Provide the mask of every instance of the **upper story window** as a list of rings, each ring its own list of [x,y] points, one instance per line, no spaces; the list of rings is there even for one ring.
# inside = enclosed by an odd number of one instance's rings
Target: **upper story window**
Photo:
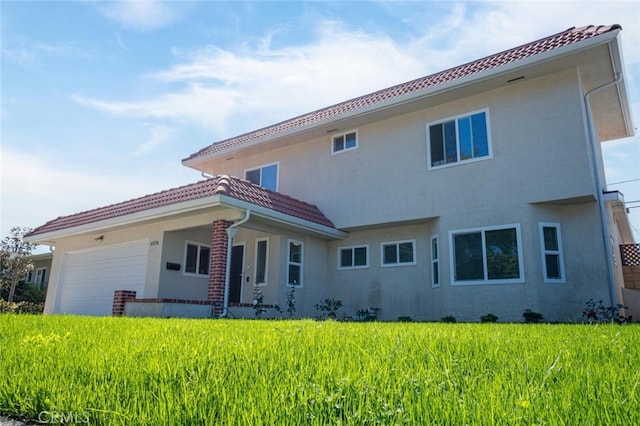
[[[486,110],[427,124],[428,154],[429,169],[491,157],[491,147],[488,114]]]
[[[206,245],[192,242],[187,242],[185,252],[185,266],[184,273],[185,275],[208,276],[209,274],[210,251],[210,247]]]
[[[338,135],[332,136],[332,154],[343,152],[349,150],[356,149],[358,145],[357,140],[357,134],[356,130],[351,132],[345,133]]]
[[[451,269],[454,284],[481,284],[504,283],[523,283],[524,279],[521,236],[520,235],[520,224],[462,230],[450,231]]]
[[[543,273],[545,282],[565,283],[563,255],[560,225],[555,223],[540,223],[539,228],[541,244]]]
[[[262,187],[270,190],[277,191],[278,169],[278,163],[273,163],[252,169],[245,170],[245,179],[253,183]]]

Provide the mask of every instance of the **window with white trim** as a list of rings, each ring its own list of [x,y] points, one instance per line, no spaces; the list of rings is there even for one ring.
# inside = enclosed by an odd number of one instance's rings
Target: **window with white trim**
[[[287,268],[287,287],[302,287],[303,267],[303,243],[299,241],[289,240],[288,243]]]
[[[431,265],[432,287],[440,287],[439,261],[439,254],[438,239],[437,235],[431,236]]]
[[[369,249],[368,245],[358,246],[340,247],[338,251],[338,261],[339,269],[361,269],[369,267],[369,259],[368,255]]]
[[[26,274],[24,283],[31,283],[33,279],[33,271],[31,270],[29,270]]]
[[[383,267],[394,266],[416,265],[415,248],[415,240],[405,240],[401,241],[386,242],[381,244],[381,262]]]
[[[358,148],[357,135],[357,131],[352,131],[350,132],[332,136],[332,153],[334,154]]]
[[[256,239],[255,254],[255,283],[259,286],[266,286],[268,281],[268,246],[269,238],[260,238]]]
[[[542,254],[543,277],[545,282],[565,283],[565,278],[563,257],[560,224],[555,223],[539,223],[539,230]]]
[[[184,275],[205,276],[209,276],[210,246],[204,244],[192,242],[186,242],[184,262],[185,266],[184,271]]]
[[[520,224],[450,231],[450,250],[452,283],[457,284],[483,284],[506,283],[524,283],[524,277]]]
[[[45,283],[46,279],[47,268],[38,268],[36,271],[35,281],[34,283],[40,286],[41,286]]]
[[[245,170],[245,179],[253,183],[262,187],[273,191],[277,191],[278,175],[278,163],[274,163],[266,165],[252,169]]]
[[[429,169],[481,159],[492,158],[488,113],[488,109],[476,112],[427,124],[428,165]]]

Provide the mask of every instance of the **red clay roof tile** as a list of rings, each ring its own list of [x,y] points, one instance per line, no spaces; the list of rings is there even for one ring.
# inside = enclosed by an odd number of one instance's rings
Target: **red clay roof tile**
[[[513,62],[562,47],[606,33],[621,28],[618,24],[607,26],[586,26],[578,28],[573,27],[554,35],[498,53],[434,74],[378,91],[309,113],[260,129],[212,144],[182,160],[189,161],[227,149],[237,147],[254,140],[280,134],[292,129],[299,128],[348,113],[408,94]]]
[[[198,182],[115,204],[67,216],[57,218],[35,229],[27,235],[33,236],[123,216],[143,211],[208,197],[220,194],[258,206],[264,207],[275,211],[329,227],[334,228],[332,222],[324,216],[320,210],[315,206],[282,194],[255,185],[248,181],[233,177],[222,175]]]

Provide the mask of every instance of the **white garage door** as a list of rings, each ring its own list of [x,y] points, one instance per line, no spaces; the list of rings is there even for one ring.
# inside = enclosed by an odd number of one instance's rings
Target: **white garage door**
[[[147,240],[143,240],[122,244],[114,245],[78,252],[70,252],[65,254],[58,288],[56,313],[103,316],[111,315],[114,290],[132,290],[137,291],[137,297],[141,297],[145,282],[149,244]]]

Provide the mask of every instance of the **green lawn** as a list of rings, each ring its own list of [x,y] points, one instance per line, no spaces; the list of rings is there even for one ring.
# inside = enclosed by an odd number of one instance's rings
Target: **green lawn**
[[[204,320],[62,317],[58,316],[0,315],[0,414],[10,417],[109,425],[292,424],[513,424],[626,425],[640,424],[640,326],[605,325],[381,323],[355,323],[300,321]]]

